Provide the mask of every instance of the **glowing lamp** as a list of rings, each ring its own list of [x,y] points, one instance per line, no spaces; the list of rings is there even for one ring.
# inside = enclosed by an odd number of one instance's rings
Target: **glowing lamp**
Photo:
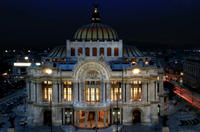
[[[182,76],[185,74],[182,72],[179,74]]]
[[[140,69],[136,68],[132,70],[133,74],[139,74],[140,73]]]
[[[40,63],[36,63],[36,66],[40,66],[42,64]]]
[[[23,58],[26,60],[28,60],[30,58],[27,56]]]
[[[52,74],[52,69],[48,68],[47,67],[44,71],[44,73],[49,74],[49,75]]]

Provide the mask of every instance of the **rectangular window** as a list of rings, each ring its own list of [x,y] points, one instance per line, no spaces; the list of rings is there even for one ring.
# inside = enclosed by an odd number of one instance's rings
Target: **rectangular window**
[[[107,48],[107,56],[111,56],[112,52],[111,54],[111,48]]]
[[[115,101],[123,99],[122,98],[122,96],[121,91],[122,93],[121,87],[121,83],[117,82],[112,82],[111,89],[111,101]]]
[[[114,56],[119,56],[119,52],[118,48],[114,48]]]
[[[90,50],[91,49],[87,48],[84,50],[86,51],[85,54],[86,56],[90,56]]]
[[[131,101],[141,101],[142,99],[142,86],[141,81],[134,81],[131,85]]]
[[[96,102],[100,102],[100,88],[86,88],[86,102],[91,103],[89,102],[94,103],[95,103],[95,101],[96,99]]]
[[[78,54],[79,56],[82,55],[82,48],[78,48]]]
[[[100,48],[100,56],[104,56],[104,48]]]
[[[71,56],[75,56],[75,48],[71,48]]]
[[[63,83],[63,97],[65,101],[67,101],[71,102],[72,100],[72,82],[70,81],[66,81],[64,82]]]
[[[52,98],[53,95],[52,90],[53,84],[52,86],[52,81],[45,81],[42,83],[43,97],[43,101],[49,102],[52,101],[53,97]]]
[[[93,48],[92,51],[93,52],[93,56],[97,56],[97,48]]]

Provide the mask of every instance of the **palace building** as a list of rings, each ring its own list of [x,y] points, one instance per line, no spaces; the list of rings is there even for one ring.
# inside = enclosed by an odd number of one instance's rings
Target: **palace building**
[[[101,19],[97,7],[95,7],[92,16],[91,23],[83,26],[78,29],[74,35],[73,40],[67,40],[65,45],[54,48],[48,56],[43,58],[40,66],[33,65],[28,68],[27,79],[27,111],[28,123],[32,125],[47,125],[51,123],[56,126],[63,125],[72,125],[79,128],[104,128],[114,124],[133,124],[131,123],[153,124],[158,122],[159,114],[163,114],[164,101],[163,92],[163,69],[155,63],[151,62],[151,57],[145,57],[136,47],[123,44],[123,41],[118,36],[116,31],[109,26],[101,23]]]

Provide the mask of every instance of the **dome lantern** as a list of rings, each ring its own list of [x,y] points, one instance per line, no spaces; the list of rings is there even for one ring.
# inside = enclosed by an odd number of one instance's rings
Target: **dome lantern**
[[[93,15],[92,13],[92,18],[91,22],[94,23],[100,23],[101,21],[100,15],[98,11],[98,6],[96,4],[94,7]]]
[[[120,40],[118,38],[117,32],[114,29],[107,25],[101,23],[101,20],[100,15],[98,11],[98,6],[96,5],[95,4],[94,9],[92,16],[91,23],[87,25],[85,25],[79,28],[75,33],[73,39],[77,41],[116,41]]]

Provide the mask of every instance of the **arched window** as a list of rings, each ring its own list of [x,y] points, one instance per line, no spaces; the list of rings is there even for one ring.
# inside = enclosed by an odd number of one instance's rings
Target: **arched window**
[[[107,48],[107,56],[111,56],[111,48]]]
[[[78,55],[80,56],[82,53],[82,48],[78,48]]]
[[[104,48],[100,48],[100,56],[103,55],[104,55]]]
[[[85,54],[86,56],[90,56],[90,50],[91,49],[87,48],[84,50],[86,51]]]
[[[71,48],[71,56],[75,56],[75,48]]]
[[[118,48],[114,48],[114,56],[119,56],[119,52]]]
[[[93,52],[93,56],[97,56],[97,48],[93,48],[92,50]]]

